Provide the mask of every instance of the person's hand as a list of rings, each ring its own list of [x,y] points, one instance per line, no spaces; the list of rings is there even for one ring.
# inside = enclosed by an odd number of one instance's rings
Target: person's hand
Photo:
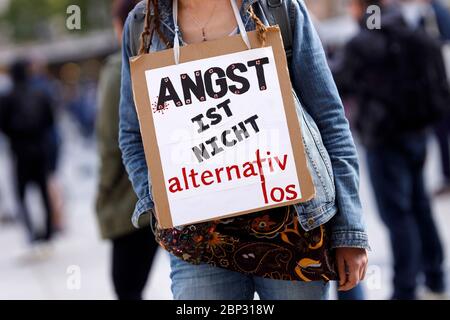
[[[338,269],[339,279],[339,284],[338,291],[347,291],[352,289],[359,284],[360,281],[364,280],[367,268],[368,261],[367,252],[365,249],[359,248],[336,248],[336,260]]]

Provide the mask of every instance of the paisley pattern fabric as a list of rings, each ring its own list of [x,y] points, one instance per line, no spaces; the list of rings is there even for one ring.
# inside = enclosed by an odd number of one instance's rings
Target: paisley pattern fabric
[[[164,229],[156,228],[156,239],[164,249],[187,262],[194,264],[206,263],[215,266],[250,275],[273,279],[296,281],[328,281],[337,279],[334,263],[334,254],[329,250],[327,226],[325,225],[308,232],[304,231],[300,225],[294,207],[288,206],[228,219],[187,226],[181,229]]]

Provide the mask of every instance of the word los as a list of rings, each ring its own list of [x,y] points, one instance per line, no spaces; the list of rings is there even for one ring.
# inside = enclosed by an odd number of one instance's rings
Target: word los
[[[256,152],[256,160],[243,163],[242,165],[234,165],[223,167],[219,167],[212,170],[205,170],[202,172],[198,172],[194,169],[189,170],[183,167],[181,171],[181,177],[173,177],[168,180],[169,192],[173,194],[192,189],[196,189],[226,182],[231,182],[256,177],[260,177],[261,186],[265,204],[268,204],[270,200],[277,203],[297,199],[298,193],[294,184],[291,184],[285,187],[275,187],[268,190],[267,187],[265,172],[273,173],[282,172],[286,170],[288,159],[288,154],[284,155],[281,159],[277,156],[271,157],[271,153],[267,151],[267,158],[262,158],[259,148]]]
[[[269,59],[267,57],[249,61],[246,64],[242,63],[235,63],[228,66],[225,70],[219,67],[212,67],[204,71],[198,70],[194,72],[194,78],[186,73],[181,74],[179,79],[172,79],[165,77],[161,79],[157,106],[157,110],[163,110],[168,102],[172,102],[179,107],[183,106],[183,102],[180,98],[180,94],[176,90],[173,81],[180,81],[185,105],[193,104],[192,97],[195,96],[198,101],[202,102],[206,101],[207,96],[214,99],[219,99],[224,97],[229,91],[236,95],[240,95],[249,91],[251,86],[250,81],[241,74],[249,72],[249,68],[253,68],[256,73],[258,81],[259,90],[263,91],[267,89],[265,74],[264,69],[264,65],[269,64]],[[232,84],[228,84],[230,80]]]
[[[194,146],[192,150],[197,159],[200,163],[211,158],[211,157],[225,151],[224,147],[232,147],[250,137],[249,127],[250,125],[255,133],[259,133],[260,130],[257,121],[259,117],[254,115],[232,127],[230,131],[229,129],[223,131],[219,136],[215,136],[202,143],[198,146]],[[199,126],[198,133],[204,132],[214,126],[221,124],[225,115],[228,119],[234,115],[229,107],[230,99],[227,100],[219,104],[215,107],[208,109],[205,114],[200,114],[190,120]]]

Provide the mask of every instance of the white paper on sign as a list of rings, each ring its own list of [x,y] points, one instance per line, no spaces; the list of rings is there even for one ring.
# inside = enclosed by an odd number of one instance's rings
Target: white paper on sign
[[[152,113],[172,218],[174,226],[178,226],[216,218],[227,215],[299,199],[302,197],[292,149],[290,142],[288,127],[272,47],[265,47],[146,71],[148,91],[152,105]]]

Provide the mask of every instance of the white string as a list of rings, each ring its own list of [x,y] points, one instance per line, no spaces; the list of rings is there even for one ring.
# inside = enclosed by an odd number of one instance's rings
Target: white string
[[[174,32],[175,32],[173,50],[174,48],[174,56],[175,64],[179,64],[180,52],[179,32],[178,19],[178,0],[173,0],[173,20],[175,29]]]
[[[238,24],[239,30],[242,38],[246,45],[249,50],[251,49],[251,45],[243,22],[240,13],[239,9],[237,5],[236,0],[230,0],[236,20]]]
[[[179,64],[180,52],[179,30],[178,21],[178,0],[173,0],[173,20],[175,29],[174,32],[175,32],[173,50],[174,48],[174,56],[175,64]],[[236,0],[230,0],[231,5],[237,22],[240,34],[248,49],[251,49],[250,39],[249,41],[248,35],[241,17],[239,9],[237,5]]]

